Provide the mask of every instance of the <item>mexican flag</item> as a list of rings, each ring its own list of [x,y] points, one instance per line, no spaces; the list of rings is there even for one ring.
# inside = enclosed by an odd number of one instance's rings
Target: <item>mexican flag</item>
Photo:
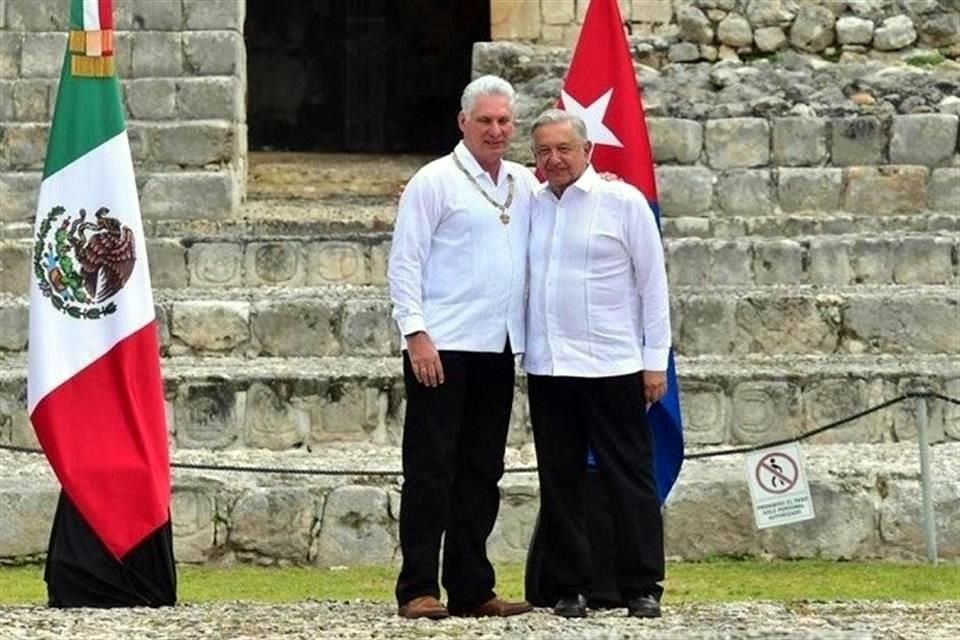
[[[51,605],[93,606],[172,604],[176,594],[170,528],[170,473],[163,390],[148,265],[133,168],[117,78],[114,73],[112,0],[70,0],[70,33],[49,140],[33,236],[28,385],[28,411],[40,443],[63,488],[46,565]]]

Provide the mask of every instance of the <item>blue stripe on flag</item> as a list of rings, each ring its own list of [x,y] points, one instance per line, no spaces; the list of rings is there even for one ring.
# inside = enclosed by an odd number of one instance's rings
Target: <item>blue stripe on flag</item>
[[[668,389],[666,394],[660,401],[649,408],[646,415],[648,424],[651,431],[654,466],[654,472],[659,502],[663,504],[677,479],[683,462],[684,446],[678,384],[675,366],[673,349],[671,348],[668,360],[667,381]],[[593,448],[588,446],[587,459],[587,468],[596,468],[598,464]],[[660,229],[660,213],[658,203],[648,202],[656,219],[658,229]]]
[[[664,503],[679,474],[683,461],[684,445],[679,395],[679,388],[674,361],[674,353],[671,347],[668,360],[667,381],[668,389],[666,395],[657,403],[650,407],[647,413],[647,420],[651,430],[654,465],[654,472],[660,503]],[[659,206],[658,202],[649,202],[657,223],[658,230],[662,232]]]

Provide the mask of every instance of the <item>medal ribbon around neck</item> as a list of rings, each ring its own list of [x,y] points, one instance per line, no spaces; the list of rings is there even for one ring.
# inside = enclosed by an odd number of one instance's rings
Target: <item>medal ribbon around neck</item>
[[[508,191],[505,202],[501,204],[495,201],[463,165],[455,153],[451,153],[453,161],[459,170],[466,176],[469,181],[484,198],[500,212],[499,219],[503,225],[507,225],[510,221],[510,216],[506,210],[511,206],[514,195],[514,175],[507,173]]]

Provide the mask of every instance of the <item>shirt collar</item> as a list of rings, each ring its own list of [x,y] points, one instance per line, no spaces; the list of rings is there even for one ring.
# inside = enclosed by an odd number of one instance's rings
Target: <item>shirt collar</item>
[[[582,175],[572,184],[567,189],[575,188],[586,193],[591,192],[596,185],[600,180],[600,177],[594,169],[589,163]],[[556,199],[551,190],[548,182],[544,182],[539,185],[539,190],[538,197],[548,194]]]
[[[474,177],[480,177],[485,175],[492,180],[487,173],[479,164],[473,155],[461,140],[456,146],[453,152],[460,161],[464,168]],[[501,159],[500,164],[500,170],[497,177],[502,180],[504,175],[511,172],[507,165]]]

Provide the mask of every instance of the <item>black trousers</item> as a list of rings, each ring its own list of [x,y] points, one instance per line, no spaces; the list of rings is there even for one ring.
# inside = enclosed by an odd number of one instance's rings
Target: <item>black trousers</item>
[[[504,455],[514,388],[514,359],[508,344],[503,353],[439,352],[446,382],[433,389],[422,385],[414,378],[408,355],[404,353],[404,376],[407,400],[402,449],[404,478],[399,529],[403,561],[396,587],[396,598],[400,605],[425,594],[440,598],[438,579],[441,541],[443,537],[442,583],[448,594],[448,606],[452,611],[469,610],[494,597],[495,573],[486,553],[486,542],[498,514],[500,496],[498,484],[504,469]]]
[[[591,555],[586,518],[586,460],[588,442],[595,453],[601,478],[607,490],[614,531],[617,574],[616,579],[620,594],[625,600],[640,595],[661,596],[664,571],[663,525],[653,474],[650,432],[645,420],[642,383],[638,373],[602,378],[581,378],[530,375],[528,379],[530,410],[537,454],[541,501],[538,528],[545,566],[561,597],[588,593],[591,583]]]

